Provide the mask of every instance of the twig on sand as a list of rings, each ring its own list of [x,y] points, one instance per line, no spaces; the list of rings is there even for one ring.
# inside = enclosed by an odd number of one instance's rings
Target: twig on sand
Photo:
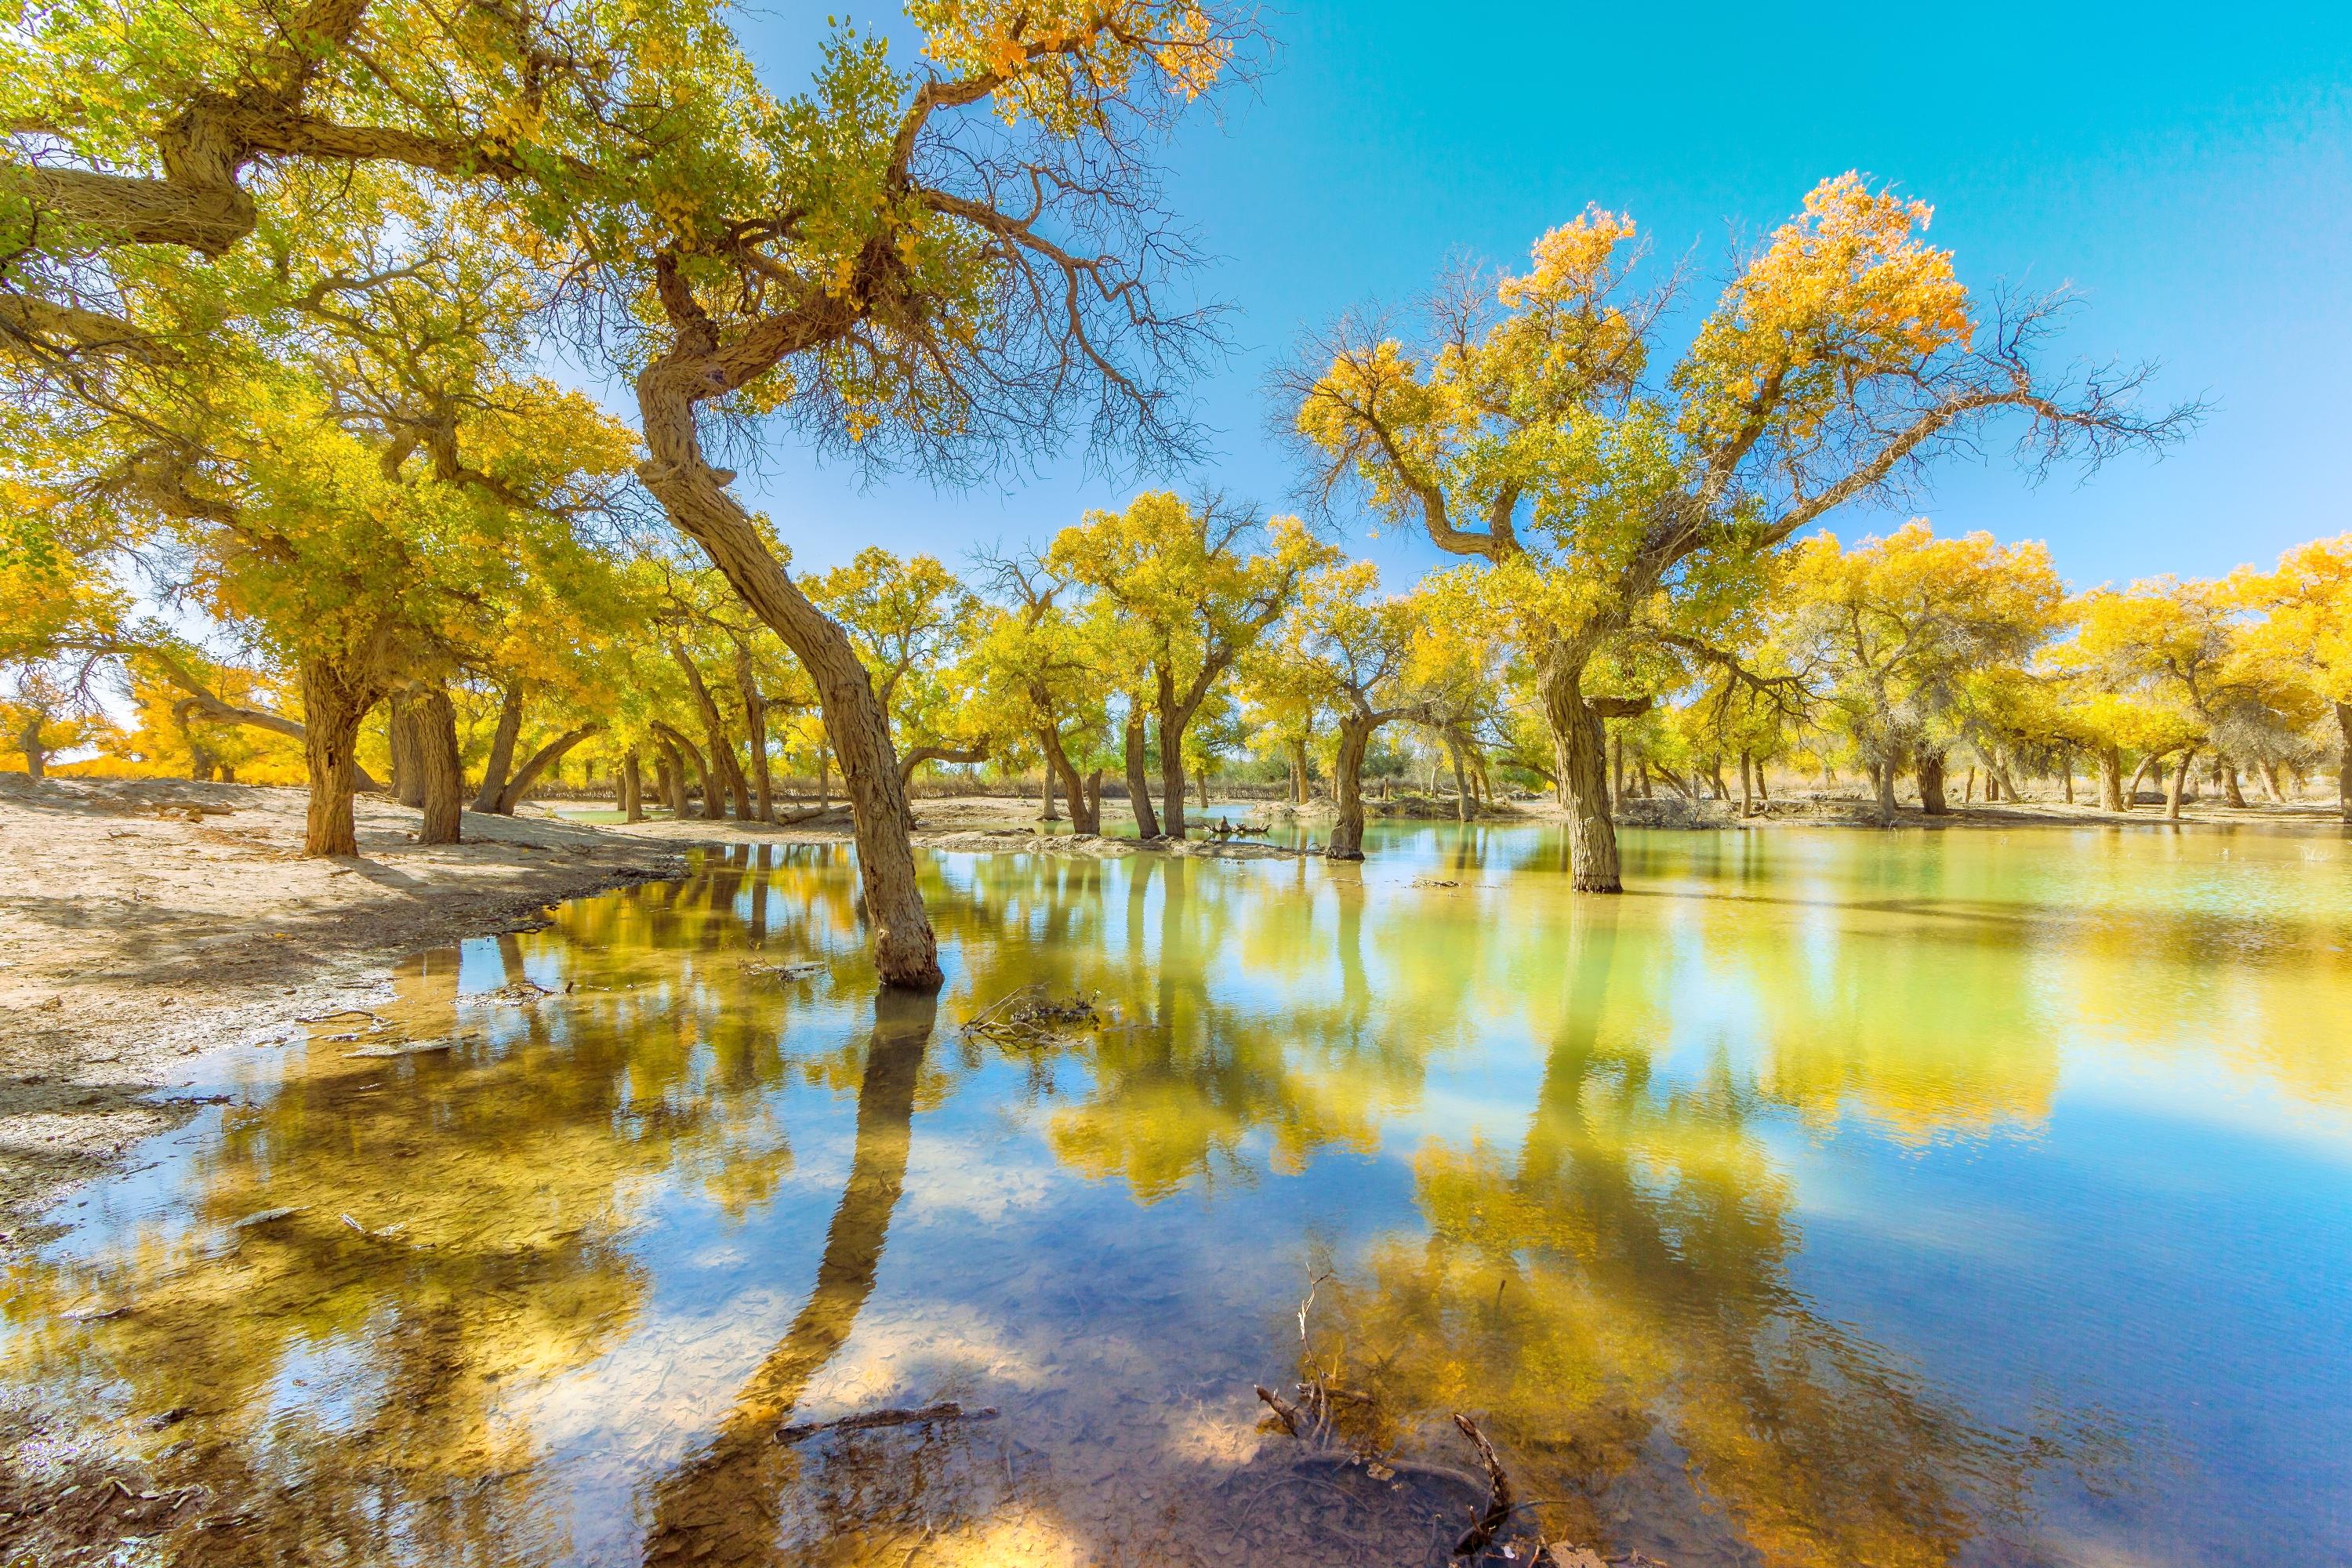
[[[967,1410],[955,1402],[942,1402],[919,1408],[881,1410],[853,1415],[826,1422],[796,1424],[782,1427],[776,1434],[776,1441],[782,1444],[795,1443],[824,1432],[858,1430],[957,1420],[987,1420],[995,1418],[999,1413],[993,1405]]]

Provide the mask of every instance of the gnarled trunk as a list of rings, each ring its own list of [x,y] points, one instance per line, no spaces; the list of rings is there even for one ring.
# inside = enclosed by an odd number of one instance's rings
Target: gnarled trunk
[[[1361,794],[1361,773],[1374,723],[1369,717],[1349,712],[1340,717],[1338,754],[1332,780],[1339,814],[1324,853],[1328,859],[1361,861],[1364,813]]]
[[[2231,807],[2243,808],[2247,804],[2243,795],[2238,769],[2233,763],[2224,761],[2221,765],[2221,776],[2228,803]]]
[[[1581,661],[1557,658],[1544,673],[1542,690],[1547,720],[1553,739],[1558,795],[1568,815],[1571,884],[1579,891],[1614,893],[1622,891],[1620,852],[1610,814],[1606,752],[1601,716],[1581,692]]]
[[[509,777],[523,717],[524,684],[520,677],[509,681],[502,693],[500,710],[480,784],[471,808],[479,813],[494,813]]]
[[[2119,748],[2113,745],[2099,747],[2097,753],[2100,781],[2101,807],[2108,812],[2121,812],[2126,809],[2126,802],[2124,795]]]
[[[297,671],[304,710],[303,736],[308,791],[304,853],[308,857],[354,856],[357,851],[352,801],[357,774],[355,750],[361,722],[382,694],[374,684],[351,671],[340,669],[320,658],[302,659]]]
[[[1151,839],[1160,837],[1160,830],[1152,805],[1146,769],[1144,710],[1139,701],[1130,700],[1124,737],[1124,765],[1130,803],[1140,839]]]
[[[32,780],[40,780],[46,776],[46,759],[49,752],[42,739],[43,717],[36,712],[18,733],[17,745],[26,762],[27,777]]]
[[[1916,763],[1916,776],[1923,813],[1928,816],[1949,815],[1945,794],[1945,755],[1940,750],[1922,753]]]
[[[637,388],[648,457],[639,474],[674,523],[701,544],[742,599],[798,658],[816,687],[826,731],[839,752],[851,803],[861,885],[882,984],[934,989],[942,984],[936,939],[921,898],[911,841],[911,815],[883,705],[846,635],[803,595],[765,545],[758,528],[726,488],[731,479],[705,462],[695,424],[695,402],[726,390],[730,379],[709,330],[697,324],[683,330],[672,350],[640,374]],[[665,293],[677,310],[684,289],[666,279]]]
[[[464,782],[453,703],[446,688],[437,681],[411,696],[408,705],[414,742],[415,771],[420,774],[422,819],[418,842],[431,846],[461,842]]]

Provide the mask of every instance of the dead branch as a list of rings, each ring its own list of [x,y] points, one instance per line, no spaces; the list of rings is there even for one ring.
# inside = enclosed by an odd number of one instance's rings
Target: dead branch
[[[918,1408],[896,1408],[857,1414],[825,1422],[795,1424],[782,1427],[774,1436],[779,1444],[793,1444],[824,1432],[862,1430],[961,1420],[984,1421],[995,1418],[999,1413],[994,1406],[984,1406],[967,1411],[956,1402],[942,1402]]]

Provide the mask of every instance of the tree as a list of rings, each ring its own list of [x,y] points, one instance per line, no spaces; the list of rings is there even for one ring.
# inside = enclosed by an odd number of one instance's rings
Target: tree
[[[1069,607],[1076,584],[1055,574],[1035,557],[983,556],[982,562],[1003,603],[986,612],[974,641],[973,661],[992,714],[986,727],[1034,739],[1048,775],[1048,789],[1061,789],[1075,833],[1100,834],[1100,773],[1110,683],[1103,678],[1115,660],[1106,643],[1107,620]]]
[[[2273,573],[2241,573],[2233,581],[2243,601],[2263,612],[2264,619],[2246,635],[2252,651],[2292,670],[2331,711],[2336,731],[2339,812],[2352,823],[2352,532],[2304,544],[2284,553]]]
[[[850,563],[805,579],[807,596],[843,628],[864,665],[889,726],[901,778],[909,779],[927,762],[967,763],[986,760],[992,741],[966,698],[960,665],[976,635],[982,606],[966,587],[937,558],[920,554],[903,560],[884,549],[870,546],[860,551]]]
[[[1297,601],[1258,663],[1255,684],[1297,691],[1297,701],[1331,711],[1337,718],[1338,749],[1332,774],[1339,814],[1325,850],[1331,859],[1361,860],[1364,823],[1361,784],[1367,749],[1378,730],[1399,720],[1440,727],[1448,710],[1443,693],[1446,677],[1460,671],[1445,668],[1443,652],[1430,659],[1422,648],[1429,605],[1412,596],[1380,596],[1377,568],[1370,562],[1356,562],[1307,578]]]
[[[1826,532],[1796,548],[1786,575],[1787,610],[1780,634],[1790,663],[1803,669],[1821,695],[1830,723],[1849,741],[1874,774],[1880,821],[1893,823],[1897,770],[1916,769],[1924,810],[1942,811],[1943,754],[1968,727],[1971,695],[1986,674],[2000,666],[2021,667],[2058,624],[2066,593],[2041,543],[2000,547],[1987,532],[1938,541],[1922,519],[1883,539],[1867,539],[1850,551]]]
[[[1462,273],[1439,289],[1416,343],[1355,319],[1342,321],[1285,382],[1318,495],[1357,498],[1376,515],[1422,528],[1441,550],[1484,561],[1496,601],[1511,607],[1538,682],[1579,889],[1615,892],[1621,881],[1604,773],[1601,720],[1643,708],[1650,695],[1593,697],[1585,683],[1596,659],[1616,644],[1661,637],[1702,658],[1715,619],[1752,597],[1759,562],[1842,506],[1898,495],[1939,455],[1979,440],[1998,416],[2021,416],[2021,450],[2037,466],[2171,442],[2194,422],[2193,407],[2146,417],[2134,409],[2146,368],[2055,384],[2034,369],[2035,354],[2066,305],[2063,298],[2000,301],[1985,321],[1944,252],[1920,239],[1931,210],[1847,174],[1818,184],[1797,216],[1743,264],[1660,387],[1643,381],[1671,287],[1631,298],[1634,224],[1595,207],[1538,241],[1528,272],[1492,282]]]
[[[1338,560],[1337,550],[1316,538],[1294,517],[1263,521],[1253,512],[1213,495],[1189,504],[1171,491],[1143,493],[1120,512],[1097,510],[1056,536],[1045,559],[1051,569],[1087,586],[1112,609],[1135,665],[1150,682],[1149,706],[1156,721],[1161,777],[1160,827],[1172,839],[1185,837],[1183,739],[1196,714],[1238,658],[1285,614],[1310,573]],[[1140,728],[1131,712],[1130,733]]]
[[[1080,422],[1098,447],[1157,459],[1187,454],[1192,438],[1170,400],[1213,339],[1204,313],[1165,309],[1160,288],[1190,254],[1152,205],[1145,147],[1167,120],[1216,84],[1247,38],[1247,22],[1199,0],[914,2],[931,68],[919,77],[890,68],[880,39],[835,32],[813,93],[781,103],[766,93],[724,26],[699,4],[521,11],[476,2],[444,10],[389,0],[320,0],[298,9],[175,12],[132,30],[73,11],[46,13],[14,47],[9,123],[44,144],[0,167],[12,280],[0,320],[13,360],[47,376],[87,361],[162,356],[172,347],[107,308],[106,293],[161,247],[223,257],[252,235],[287,172],[383,162],[426,172],[464,195],[530,261],[611,284],[648,448],[643,482],[810,670],[849,785],[877,963],[887,984],[937,986],[936,946],[915,880],[906,801],[884,716],[847,637],[805,598],[705,447],[705,419],[788,417],[820,444],[960,476],[973,454],[1038,448]]]

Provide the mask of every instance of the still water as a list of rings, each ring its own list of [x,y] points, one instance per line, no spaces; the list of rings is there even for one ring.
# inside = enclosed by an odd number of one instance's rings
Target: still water
[[[167,1486],[208,1487],[210,1520],[167,1543],[188,1563],[1438,1563],[1466,1521],[1469,1499],[1438,1479],[1299,1466],[1251,1391],[1320,1373],[1357,1441],[1454,1468],[1472,1462],[1449,1416],[1470,1412],[1503,1450],[1532,1527],[1677,1564],[2315,1564],[2352,1561],[2352,866],[2340,838],[2145,830],[1628,835],[1628,896],[1573,896],[1554,833],[1376,826],[1366,865],[941,855],[927,869],[950,982],[938,1002],[876,997],[841,848],[714,850],[688,879],[565,905],[552,927],[413,961],[394,1005],[228,1060],[198,1089],[226,1097],[59,1214],[71,1230],[9,1273],[0,1375],[111,1420]],[[1015,1042],[959,1031],[982,1006],[1034,984],[1094,996],[1100,1025]],[[777,1439],[780,1427],[945,1401],[996,1416]]]

